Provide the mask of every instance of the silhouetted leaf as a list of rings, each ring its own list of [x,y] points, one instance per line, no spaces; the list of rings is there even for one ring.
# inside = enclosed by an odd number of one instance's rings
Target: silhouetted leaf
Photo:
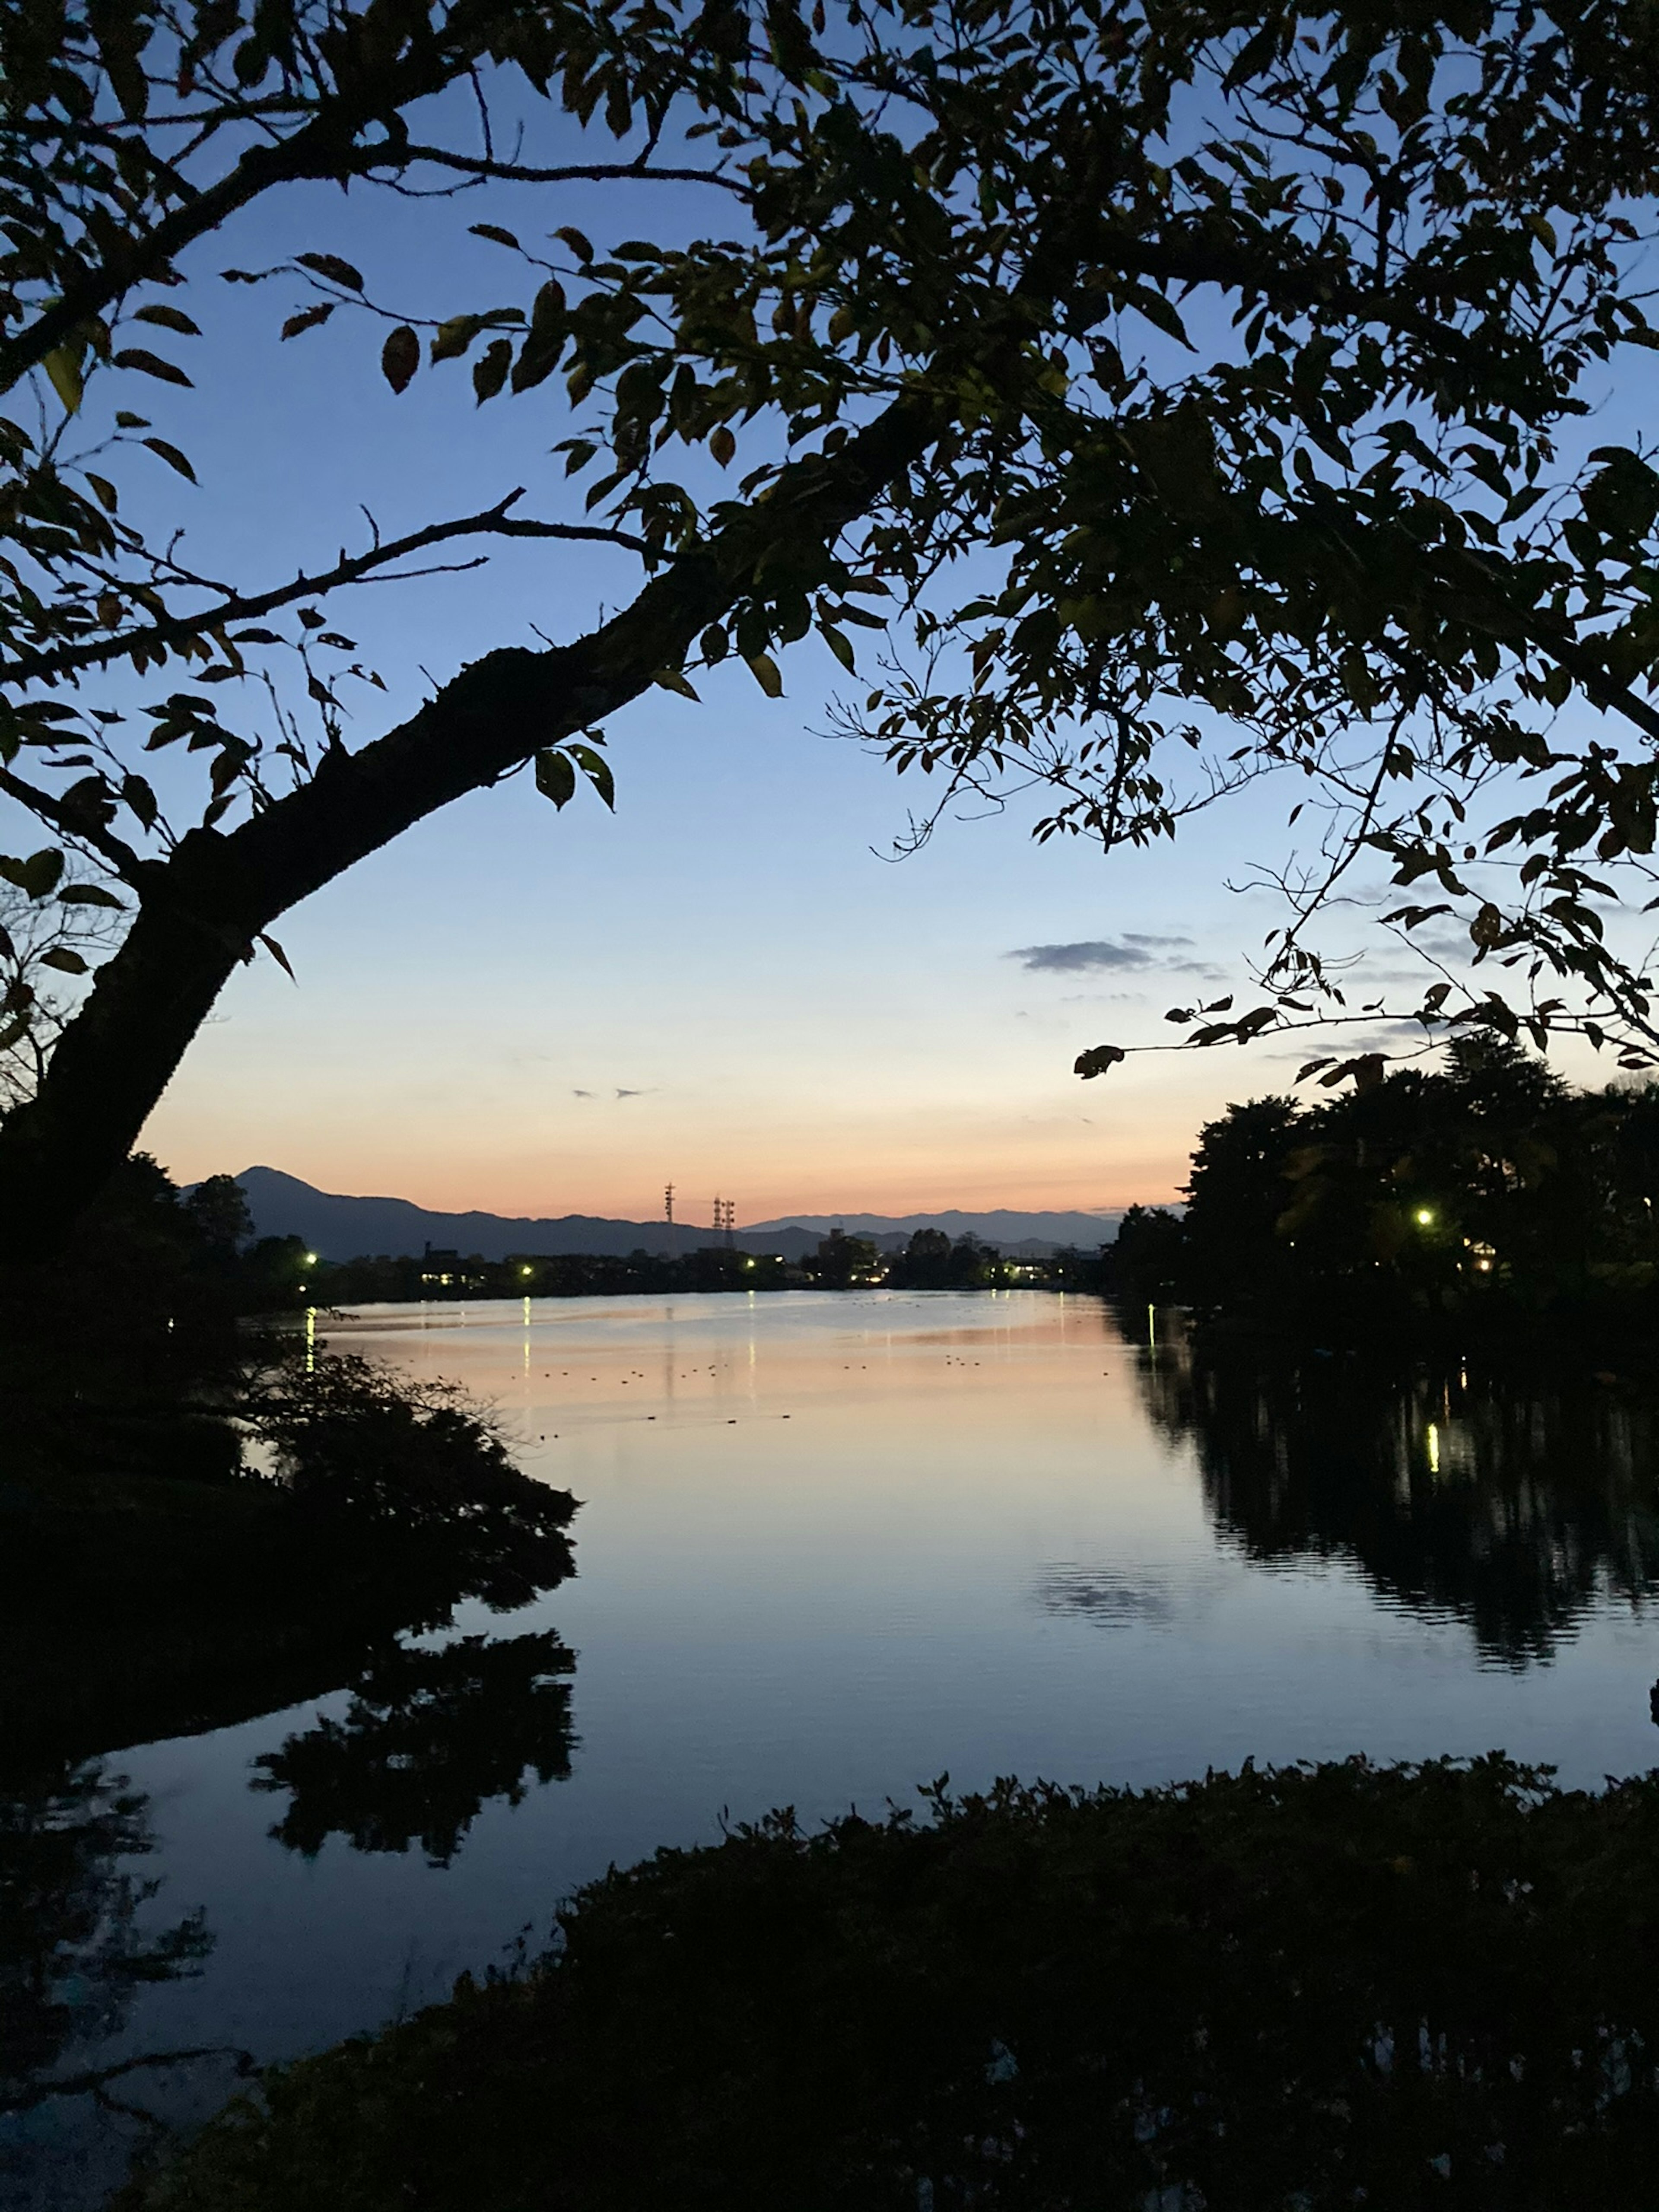
[[[474,364],[471,374],[477,404],[481,404],[499,393],[504,384],[513,360],[513,349],[510,341],[498,337],[490,343],[480,360]]]
[[[280,337],[284,341],[325,322],[334,312],[337,302],[327,301],[311,307],[288,318],[281,326]]]
[[[608,808],[614,810],[615,792],[613,776],[608,762],[589,744],[573,742],[568,748],[570,757],[584,771],[598,794]]]
[[[153,436],[141,441],[148,449],[155,453],[179,474],[193,483],[197,482],[192,466],[186,456],[169,441]]]
[[[61,850],[46,848],[25,859],[0,855],[0,876],[37,902],[51,896],[63,877],[65,858]]]
[[[183,311],[168,304],[155,303],[138,308],[134,319],[189,336],[201,336],[199,326]]]
[[[538,791],[561,810],[574,797],[575,789],[575,772],[571,761],[562,751],[547,749],[536,754],[534,766],[535,781]]]
[[[1104,1045],[1087,1049],[1078,1057],[1074,1063],[1074,1073],[1086,1079],[1099,1076],[1126,1059],[1127,1054],[1124,1049],[1113,1045]]]
[[[82,402],[83,388],[81,365],[83,349],[78,345],[65,344],[54,349],[43,358],[42,365],[66,412],[71,415],[77,412]]]
[[[354,265],[337,256],[321,252],[303,252],[295,257],[298,264],[347,289],[361,292],[364,289],[364,279]]]
[[[419,367],[421,356],[420,342],[414,330],[407,325],[400,325],[392,331],[386,340],[381,354],[381,368],[386,380],[395,393],[401,393],[412,380]]]
[[[447,319],[440,325],[431,343],[430,359],[434,362],[463,356],[483,325],[483,318],[477,314],[465,314]]]
[[[178,386],[193,389],[192,381],[185,373],[176,365],[142,348],[127,348],[114,355],[114,366],[137,371]]]

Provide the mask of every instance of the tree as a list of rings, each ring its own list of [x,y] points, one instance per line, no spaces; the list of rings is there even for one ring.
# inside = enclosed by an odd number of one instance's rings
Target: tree
[[[1285,1097],[1249,1101],[1204,1128],[1194,1160],[1187,1221],[1188,1282],[1196,1304],[1313,1324],[1325,1335],[1363,1336],[1425,1310],[1458,1312],[1462,1328],[1481,1312],[1546,1311],[1604,1335],[1613,1323],[1626,1343],[1650,1333],[1659,1254],[1651,1199],[1656,1085],[1575,1092],[1540,1060],[1500,1038],[1469,1035],[1454,1042],[1443,1070],[1400,1069],[1306,1109]]]
[[[1637,216],[1653,191],[1659,31],[1650,13],[1566,1],[1388,11],[1095,0],[635,2],[489,0],[240,1],[21,0],[0,27],[0,388],[33,387],[33,424],[0,423],[8,550],[0,574],[0,792],[49,839],[2,872],[45,903],[77,854],[131,906],[131,927],[0,1139],[0,1198],[16,1249],[42,1251],[126,1150],[228,978],[295,903],[454,798],[526,769],[560,808],[585,781],[612,797],[599,726],[629,702],[735,654],[777,696],[777,651],[816,629],[854,670],[854,631],[889,630],[877,683],[840,717],[944,795],[1036,786],[1051,801],[1037,831],[1143,844],[1258,775],[1290,772],[1321,834],[1280,872],[1292,913],[1261,970],[1262,1003],[1180,1010],[1195,1043],[1248,1039],[1284,1021],[1348,1017],[1310,931],[1336,885],[1369,853],[1409,888],[1399,928],[1454,914],[1504,988],[1441,979],[1407,1008],[1429,1024],[1565,1026],[1647,1050],[1647,983],[1607,941],[1597,903],[1607,871],[1644,872],[1654,838],[1658,632],[1650,564],[1659,477],[1635,448],[1582,446],[1577,419],[1621,349],[1655,343],[1636,295]],[[513,183],[546,192],[552,252],[491,222],[474,228],[521,270],[513,304],[418,313],[343,255],[311,249],[232,279],[282,288],[284,339],[353,317],[394,392],[430,372],[526,412],[538,452],[556,416],[573,505],[548,519],[495,492],[468,516],[424,516],[299,576],[211,579],[122,514],[134,470],[194,466],[132,402],[191,380],[178,358],[216,314],[207,252],[253,201],[310,179],[406,192]],[[562,610],[562,643],[503,641],[380,737],[348,745],[344,702],[368,672],[321,603],[448,546],[584,539],[638,565],[632,597],[597,579],[610,617]],[[611,176],[707,195],[727,234],[593,242],[556,215],[562,184]],[[176,746],[203,770],[198,805],[155,787],[142,757]],[[136,709],[130,680],[182,664],[186,684]],[[1573,699],[1606,718],[1588,743],[1551,721]]]
[[[914,1231],[903,1252],[890,1266],[889,1279],[896,1287],[938,1290],[951,1286],[951,1246],[948,1234],[936,1228],[926,1227]]]
[[[243,1188],[231,1176],[221,1174],[208,1178],[185,1194],[180,1203],[214,1259],[223,1266],[234,1262],[243,1247],[253,1242],[255,1228]]]
[[[855,1282],[867,1282],[873,1279],[881,1258],[874,1241],[860,1236],[848,1237],[840,1226],[833,1226],[818,1245],[815,1255],[807,1264],[823,1288],[847,1289]]]
[[[1223,1118],[1203,1127],[1192,1160],[1185,1223],[1191,1280],[1200,1301],[1224,1305],[1258,1301],[1269,1305],[1283,1287],[1287,1268],[1279,1224],[1291,1199],[1288,1178],[1292,1158],[1304,1139],[1297,1102],[1281,1095],[1230,1106]]]
[[[1187,1229],[1182,1218],[1167,1209],[1135,1204],[1126,1211],[1110,1250],[1110,1279],[1118,1295],[1139,1304],[1162,1304],[1181,1299],[1187,1282]]]
[[[100,886],[78,883],[64,884],[53,900],[36,900],[9,883],[0,879],[0,1113],[32,1097],[44,1079],[56,1041],[74,1012],[75,979],[87,975],[96,955],[111,950],[119,937],[112,908],[120,903]]]

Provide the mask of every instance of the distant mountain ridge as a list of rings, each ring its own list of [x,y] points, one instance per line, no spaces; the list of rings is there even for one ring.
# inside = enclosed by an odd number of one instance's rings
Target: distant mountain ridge
[[[1001,1208],[979,1212],[952,1209],[896,1217],[865,1213],[811,1215],[798,1213],[748,1225],[744,1234],[759,1235],[794,1225],[822,1235],[836,1225],[850,1235],[866,1235],[882,1238],[899,1234],[907,1237],[921,1228],[935,1227],[957,1238],[969,1233],[994,1243],[1038,1239],[1060,1245],[1097,1243],[1115,1235],[1123,1209],[1094,1211],[1025,1212]]]
[[[498,1261],[514,1253],[620,1255],[669,1249],[666,1224],[574,1214],[555,1218],[505,1217],[481,1211],[453,1212],[427,1209],[398,1197],[331,1194],[269,1166],[255,1165],[238,1175],[258,1236],[296,1236],[324,1257],[337,1261],[364,1255],[418,1255],[428,1246]],[[1114,1234],[1119,1214],[951,1211],[900,1218],[870,1215],[796,1216],[741,1228],[733,1239],[739,1249],[780,1253],[793,1260],[813,1249],[832,1224],[853,1234],[872,1236],[884,1249],[896,1249],[917,1227],[938,1227],[955,1238],[971,1232],[1011,1253],[1038,1253],[1073,1243],[1091,1249]],[[688,1250],[718,1241],[712,1228],[681,1223],[675,1231],[676,1249]]]

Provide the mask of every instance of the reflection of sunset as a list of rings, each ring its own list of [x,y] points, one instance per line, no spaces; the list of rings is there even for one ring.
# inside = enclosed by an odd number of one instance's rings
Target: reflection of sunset
[[[854,1301],[823,1293],[739,1300],[718,1297],[483,1304],[466,1308],[367,1312],[328,1335],[339,1348],[372,1350],[426,1373],[452,1376],[499,1411],[527,1468],[580,1489],[586,1468],[626,1468],[631,1480],[681,1483],[694,1467],[699,1484],[825,1479],[844,1493],[896,1468],[947,1476],[958,1492],[1029,1476],[1038,1448],[1048,1482],[1064,1467],[1095,1480],[1168,1459],[1138,1417],[1132,1370],[1113,1322],[1097,1301],[1015,1291],[975,1297],[883,1292]]]
[[[1633,1629],[1648,1569],[1630,1550],[1646,1438],[1596,1431],[1588,1462],[1569,1408],[1340,1373],[1337,1362],[1245,1389],[1200,1366],[1173,1316],[1130,1342],[1097,1300],[1019,1291],[992,1294],[866,1292],[556,1300],[367,1310],[325,1329],[333,1345],[459,1379],[494,1407],[525,1468],[575,1492],[577,1576],[532,1611],[577,1654],[575,1719],[582,1743],[557,1819],[570,1821],[585,1788],[605,1809],[603,1858],[707,1830],[720,1805],[743,1817],[786,1801],[817,1814],[903,1793],[945,1766],[964,1787],[1009,1774],[1144,1782],[1258,1759],[1510,1750],[1590,1780],[1648,1763],[1650,1656]]]

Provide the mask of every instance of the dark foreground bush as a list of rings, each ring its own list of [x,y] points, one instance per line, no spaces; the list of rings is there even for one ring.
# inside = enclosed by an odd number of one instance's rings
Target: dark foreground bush
[[[937,2212],[959,2206],[1231,2212],[1272,2207],[1608,2208],[1652,2204],[1659,2137],[1658,1777],[1577,1796],[1498,1758],[1380,1770],[1362,1762],[1219,1778],[1141,1796],[1000,1787],[988,1799],[938,1800],[933,1823],[847,1821],[809,1837],[785,1814],[702,1851],[669,1852],[588,1887],[563,1915],[561,1953],[520,1977],[473,1985],[400,2027],[267,2075],[259,2102],[234,2105],[176,2164],[130,2193],[142,2212]]]

